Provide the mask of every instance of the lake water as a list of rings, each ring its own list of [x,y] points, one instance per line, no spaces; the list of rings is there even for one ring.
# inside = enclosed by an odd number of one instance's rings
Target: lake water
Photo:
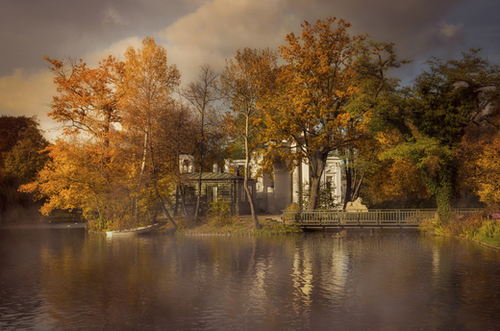
[[[155,235],[107,239],[104,235],[88,234],[82,229],[46,229],[42,230],[0,230],[0,330],[500,330],[500,252],[480,245],[451,239],[423,236],[413,231],[356,234],[341,238],[330,232],[295,236],[191,236]]]

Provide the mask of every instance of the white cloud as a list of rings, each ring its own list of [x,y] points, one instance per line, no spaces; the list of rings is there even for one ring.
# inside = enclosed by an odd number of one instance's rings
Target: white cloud
[[[85,54],[83,59],[89,66],[93,67],[97,66],[100,61],[106,58],[110,55],[114,56],[119,60],[124,60],[124,54],[128,47],[132,46],[137,48],[141,47],[142,43],[142,39],[138,37],[129,37],[131,38],[124,39],[114,43],[108,47],[104,49]]]
[[[112,23],[122,25],[128,25],[128,22],[124,20],[122,16],[120,14],[114,7],[108,6],[105,10],[104,14],[104,18],[102,22],[106,24],[107,23]]]
[[[225,60],[233,57],[238,49],[271,47],[275,48],[284,43],[286,35],[294,29],[300,28],[300,20],[287,9],[287,0],[215,0],[206,3],[199,7],[195,12],[183,17],[159,33],[160,39],[166,41],[170,63],[176,63],[181,71],[183,82],[189,82],[197,76],[199,66],[206,63],[219,70],[223,67]]]
[[[282,43],[287,33],[298,26],[300,22],[293,14],[288,13],[285,0],[215,0],[200,7],[197,11],[182,18],[166,29],[161,35],[170,42],[182,47],[216,51],[222,55],[229,56],[238,49],[246,47],[275,47]]]
[[[46,116],[50,109],[48,105],[51,101],[56,92],[53,82],[53,75],[47,70],[42,70],[31,73],[27,73],[22,69],[16,69],[11,76],[0,77],[0,114],[14,116],[31,116],[36,115],[41,123],[41,128],[45,131],[48,138],[54,138],[58,132],[57,127],[59,125]]]
[[[458,36],[459,37],[462,35],[463,31],[463,24],[461,23],[455,25],[451,24],[446,24],[445,22],[441,22],[440,25],[440,31],[443,36],[447,38],[454,38]]]

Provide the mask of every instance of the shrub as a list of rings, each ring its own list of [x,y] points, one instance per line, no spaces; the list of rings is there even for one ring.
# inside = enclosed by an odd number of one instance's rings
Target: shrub
[[[217,227],[225,226],[226,225],[230,225],[234,223],[235,219],[231,213],[231,205],[226,201],[222,199],[217,199],[217,200],[209,204],[208,213],[209,218],[210,216],[210,225]]]

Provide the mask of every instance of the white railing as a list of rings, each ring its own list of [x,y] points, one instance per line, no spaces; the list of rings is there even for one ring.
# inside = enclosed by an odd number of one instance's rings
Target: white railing
[[[417,226],[422,222],[438,218],[437,209],[397,209],[395,210],[371,210],[363,212],[327,211],[320,210],[310,211],[284,211],[282,217],[284,224],[293,224],[303,226],[390,226]],[[452,212],[459,216],[470,213],[479,211],[481,209],[453,209]]]

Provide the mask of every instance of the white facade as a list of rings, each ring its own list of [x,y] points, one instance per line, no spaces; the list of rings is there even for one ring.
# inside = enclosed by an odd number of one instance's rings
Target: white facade
[[[195,160],[195,159],[193,155],[192,155],[183,154],[179,156],[179,167],[180,173],[189,173],[194,172],[195,166],[194,168]]]
[[[286,164],[282,162],[276,162],[273,167],[274,169],[272,176],[263,173],[257,180],[256,189],[256,203],[258,211],[273,213],[280,212],[293,203],[300,204],[303,190],[308,188],[307,184],[311,182],[309,167],[308,163],[302,162],[294,167],[292,171],[288,170]],[[340,205],[341,199],[341,160],[337,157],[328,157],[325,168],[325,170],[320,179],[321,183],[329,183],[333,189],[333,196]],[[225,172],[230,172],[232,167],[235,174],[240,166],[244,168],[245,160],[226,160],[225,168]],[[250,161],[251,177],[255,178],[258,168],[258,163],[263,159],[260,155]]]

